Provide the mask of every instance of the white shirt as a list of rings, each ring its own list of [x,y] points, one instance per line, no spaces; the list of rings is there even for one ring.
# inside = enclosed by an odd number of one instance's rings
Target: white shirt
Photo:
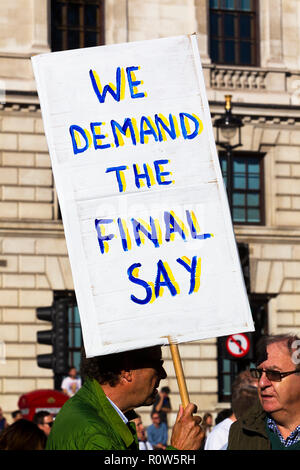
[[[129,423],[128,422],[128,420],[121,410],[117,407],[118,406],[114,404],[110,398],[106,395],[106,397],[117,412],[125,424]]]
[[[64,378],[61,385],[62,390],[66,390],[69,397],[72,397],[81,387],[81,379],[79,378],[74,379],[68,376]]]
[[[227,448],[228,439],[230,427],[234,421],[230,418],[226,418],[226,419],[217,424],[212,430],[208,436],[205,443],[204,450],[223,450]]]
[[[153,446],[151,445],[149,441],[139,441],[139,450],[153,450]]]

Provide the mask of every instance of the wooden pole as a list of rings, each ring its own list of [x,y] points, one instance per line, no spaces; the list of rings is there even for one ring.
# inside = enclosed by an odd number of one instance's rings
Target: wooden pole
[[[185,409],[186,407],[190,401],[187,389],[184,375],[180,356],[178,346],[177,344],[172,343],[170,338],[169,336],[169,341],[171,353],[175,371],[179,389],[182,404]]]

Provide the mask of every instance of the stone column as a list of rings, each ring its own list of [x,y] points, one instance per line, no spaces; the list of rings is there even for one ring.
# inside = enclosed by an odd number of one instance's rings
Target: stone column
[[[198,43],[199,50],[202,63],[205,64],[211,63],[209,55],[209,17],[208,2],[205,0],[194,0],[195,8],[195,14],[197,27]]]
[[[260,5],[259,17],[260,23],[260,40],[261,48],[260,52],[261,56],[261,66],[270,68],[271,66],[275,68],[284,66],[283,59],[283,39],[282,16],[282,0],[265,0],[259,3]]]
[[[128,6],[129,0],[105,0],[105,43],[110,44],[128,42],[129,38],[128,11],[129,5]]]
[[[51,51],[50,43],[51,17],[50,4],[50,0],[46,0],[41,2],[40,0],[31,0],[32,8],[32,37],[31,48],[30,52],[45,53]]]

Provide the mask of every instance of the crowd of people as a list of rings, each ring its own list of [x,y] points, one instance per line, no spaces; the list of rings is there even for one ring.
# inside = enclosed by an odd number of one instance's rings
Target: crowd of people
[[[2,408],[0,408],[0,450],[45,450],[47,439],[51,431],[54,420],[54,416],[47,410],[39,410],[34,415],[32,421],[23,418],[22,411],[18,409],[12,412],[11,415],[12,422],[9,424],[3,413]],[[69,397],[69,398],[75,395],[81,386],[81,378],[77,376],[77,371],[75,367],[70,367],[68,374],[63,380],[61,386],[61,391]]]
[[[0,449],[13,450],[31,449],[68,450],[193,450],[300,450],[300,362],[299,351],[300,339],[294,335],[264,336],[259,343],[256,356],[256,366],[239,374],[232,385],[231,406],[219,412],[214,421],[212,413],[207,413],[201,417],[196,414],[196,405],[190,403],[184,408],[180,406],[174,425],[170,426],[168,418],[172,410],[169,387],[163,387],[157,392],[161,380],[166,378],[160,347],[156,346],[138,350],[91,358],[82,357],[83,385],[72,369],[67,382],[76,381],[76,390],[72,387],[63,389],[70,397],[54,420],[52,415],[46,411],[36,413],[32,422],[22,418],[20,409],[12,413],[13,424],[8,424],[0,408]],[[140,415],[134,409],[144,405],[151,405],[152,424],[145,428]]]

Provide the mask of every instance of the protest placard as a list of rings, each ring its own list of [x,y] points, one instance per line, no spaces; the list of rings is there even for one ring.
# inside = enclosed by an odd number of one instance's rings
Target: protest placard
[[[191,35],[44,54],[32,58],[44,124],[62,216],[87,357],[167,343],[169,336],[174,343],[184,342],[254,330],[242,274],[226,195],[217,155],[199,55],[196,35]]]

